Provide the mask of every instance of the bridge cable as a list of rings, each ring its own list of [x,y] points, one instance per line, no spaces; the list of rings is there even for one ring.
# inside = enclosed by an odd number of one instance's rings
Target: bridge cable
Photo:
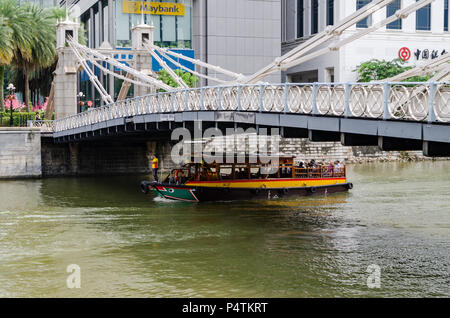
[[[148,42],[144,42],[143,45],[146,49],[159,64],[163,67],[165,71],[169,73],[169,74],[177,84],[181,87],[186,89],[190,87],[183,81],[183,79],[178,76],[167,64],[155,51],[155,50],[151,48],[148,44]]]
[[[140,80],[153,85],[157,87],[166,91],[172,91],[176,89],[168,85],[163,82],[134,69],[120,62],[112,57],[105,56],[97,51],[86,47],[74,41],[71,41],[72,45],[82,50],[91,54],[97,58],[118,68],[128,73],[130,73],[136,78]]]
[[[72,38],[70,37],[69,36],[67,41],[69,45],[85,71],[88,75],[90,80],[99,93],[100,93],[101,97],[105,103],[109,104],[114,102],[113,100],[99,81],[97,77],[91,68],[87,65],[86,60],[86,59],[82,57],[82,56],[78,50],[73,44]]]
[[[203,74],[197,72],[188,68],[188,67],[181,64],[175,60],[170,57],[167,53],[167,50],[166,50],[155,45],[149,44],[152,48],[153,48],[171,63],[180,68],[198,77],[199,77],[211,80],[222,84],[226,83],[226,81],[225,80],[221,80],[215,77],[213,77]]]

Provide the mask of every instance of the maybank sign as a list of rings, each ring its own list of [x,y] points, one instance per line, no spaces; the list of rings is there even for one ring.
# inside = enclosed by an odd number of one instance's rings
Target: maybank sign
[[[123,13],[140,14],[164,15],[168,15],[185,16],[185,8],[184,4],[177,3],[157,2],[128,1],[123,0]]]

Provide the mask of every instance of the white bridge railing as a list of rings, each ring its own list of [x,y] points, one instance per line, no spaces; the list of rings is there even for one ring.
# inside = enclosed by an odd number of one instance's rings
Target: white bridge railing
[[[42,132],[53,132],[54,130],[55,121],[53,120],[28,120],[27,123],[27,127],[38,128],[40,128]]]
[[[169,113],[191,111],[235,111],[268,112],[292,114],[316,115],[361,118],[390,119],[433,123],[437,122],[450,123],[450,82],[388,83],[379,83],[315,83],[301,84],[295,83],[279,84],[221,86],[186,89],[143,96],[120,101],[55,121],[54,127],[56,132],[77,128],[118,118],[157,113]]]

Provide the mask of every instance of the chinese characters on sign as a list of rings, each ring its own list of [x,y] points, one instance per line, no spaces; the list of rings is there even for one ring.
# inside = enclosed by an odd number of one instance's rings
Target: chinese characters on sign
[[[417,61],[420,60],[424,60],[435,59],[442,55],[446,54],[447,52],[444,48],[441,52],[441,50],[433,49],[432,50],[428,49],[417,49],[414,51],[414,55]],[[398,54],[399,58],[403,60],[404,61],[408,61],[411,57],[411,51],[408,47],[403,47],[399,50]]]
[[[423,59],[421,60],[435,59],[442,55],[446,54],[447,52],[445,49],[443,50],[442,51],[433,49],[433,50],[426,49],[422,50],[418,49],[414,52],[416,59],[417,60]]]

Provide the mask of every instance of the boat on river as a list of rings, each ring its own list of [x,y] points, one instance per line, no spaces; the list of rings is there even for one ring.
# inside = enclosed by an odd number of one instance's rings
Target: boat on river
[[[146,194],[152,191],[160,197],[168,199],[189,202],[226,201],[264,199],[266,200],[293,197],[315,195],[347,191],[353,188],[352,183],[347,182],[345,166],[331,167],[327,166],[303,167],[294,166],[294,157],[281,157],[276,165],[263,163],[258,160],[255,164],[247,161],[243,163],[189,163],[177,169],[172,170],[170,174],[161,182],[141,181],[141,191]]]

